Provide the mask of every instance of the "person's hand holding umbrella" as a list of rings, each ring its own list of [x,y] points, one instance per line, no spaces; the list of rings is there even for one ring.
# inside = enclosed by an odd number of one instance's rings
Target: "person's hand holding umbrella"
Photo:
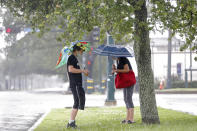
[[[116,71],[116,67],[113,63],[112,68],[112,73],[113,75]]]

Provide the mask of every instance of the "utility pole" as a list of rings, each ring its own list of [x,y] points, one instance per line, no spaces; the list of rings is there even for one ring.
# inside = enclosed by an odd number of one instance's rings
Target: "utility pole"
[[[191,45],[190,43],[190,79],[192,83],[192,52],[191,49],[192,51],[191,47],[192,49]]]
[[[102,60],[101,56],[97,56],[99,57],[99,82],[100,90],[102,90],[102,62],[101,58]]]
[[[105,102],[105,105],[108,106],[116,105],[116,101],[114,96],[115,92],[114,76],[112,73],[112,66],[113,62],[112,58],[108,56],[108,62],[107,77],[108,75],[107,84],[107,98]],[[114,45],[114,41],[112,37],[112,36],[107,33],[107,45]]]
[[[168,43],[168,66],[167,79],[167,87],[165,88],[171,88],[171,52],[172,48],[171,50],[172,46],[172,34],[171,30],[169,30]]]

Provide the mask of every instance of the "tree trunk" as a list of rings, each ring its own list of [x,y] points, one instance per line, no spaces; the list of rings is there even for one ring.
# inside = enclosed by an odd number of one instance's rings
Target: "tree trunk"
[[[33,90],[33,75],[31,75],[31,90]]]
[[[18,79],[19,83],[18,81],[19,86],[18,84],[19,87],[19,91],[20,90],[22,89],[21,84],[21,77],[20,75]]]
[[[135,27],[135,34],[134,32],[135,38],[134,49],[135,53],[135,57],[137,65],[138,71],[138,75],[140,88],[139,90],[140,104],[140,108],[142,120],[143,123],[150,124],[160,123],[156,103],[154,87],[154,81],[153,72],[151,66],[151,56],[150,43],[148,26],[147,19],[147,14],[146,1],[144,0],[144,2],[141,6],[141,8],[135,11],[135,16],[136,20]]]
[[[13,89],[16,90],[16,82],[14,77],[13,82],[14,82],[13,85]]]

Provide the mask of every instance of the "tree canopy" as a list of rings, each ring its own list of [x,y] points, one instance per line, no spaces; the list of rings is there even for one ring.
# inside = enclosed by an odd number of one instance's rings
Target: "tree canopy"
[[[95,0],[97,1],[89,0],[36,0],[32,1],[20,0],[11,0],[7,1],[2,1],[2,4],[9,8],[13,12],[18,16],[22,16],[34,26],[32,27],[41,29],[41,34],[53,28],[59,28],[65,30],[58,39],[61,40],[71,41],[82,38],[84,34],[91,31],[94,26],[99,26],[101,30],[101,38],[105,38],[105,32],[110,32],[114,38],[118,40],[122,39],[127,40],[132,40],[134,35],[132,35],[134,31],[134,24],[138,22],[135,18],[134,12],[139,9],[142,4],[143,4],[144,0]],[[180,49],[182,50],[187,48],[192,42],[196,41],[197,29],[197,1],[193,0],[149,0],[145,2],[149,9],[148,22],[146,23],[141,22],[140,25],[145,26],[149,30],[172,30],[173,34],[177,33],[186,39],[186,44]],[[196,50],[196,45],[193,45],[193,50]]]

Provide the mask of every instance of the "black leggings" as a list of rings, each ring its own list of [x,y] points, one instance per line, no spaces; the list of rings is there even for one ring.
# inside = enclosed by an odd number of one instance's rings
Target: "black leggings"
[[[124,88],[123,91],[124,99],[127,109],[132,108],[134,108],[133,100],[132,99],[134,86],[130,86],[132,87]]]

